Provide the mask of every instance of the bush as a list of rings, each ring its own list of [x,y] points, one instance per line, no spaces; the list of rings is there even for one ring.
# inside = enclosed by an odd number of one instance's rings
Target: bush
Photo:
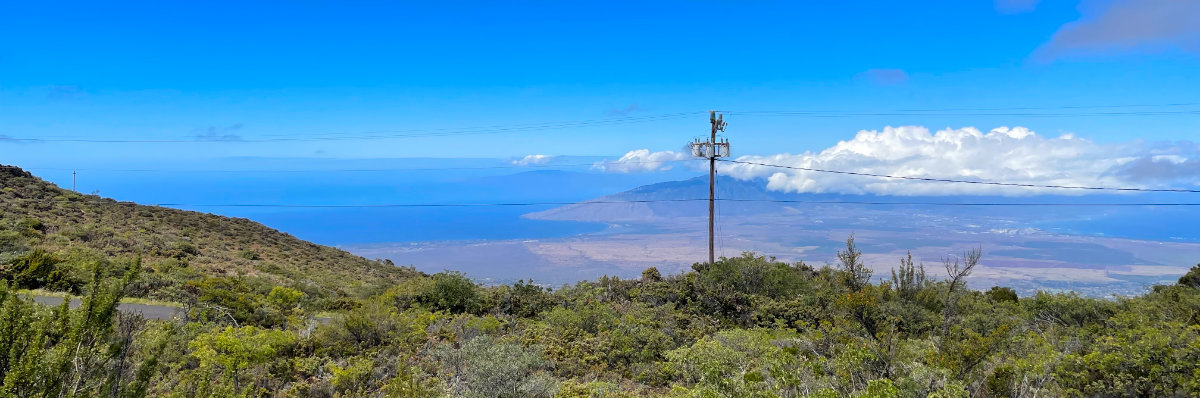
[[[494,307],[498,312],[525,318],[533,317],[552,306],[553,302],[549,294],[541,287],[521,280],[510,286],[501,286],[495,290]]]
[[[557,391],[557,381],[544,369],[549,365],[536,350],[530,349],[514,343],[498,342],[487,336],[481,336],[470,340],[460,348],[456,349],[451,345],[443,344],[432,355],[452,373],[446,378],[455,382],[451,386],[454,396],[487,398],[550,397]]]
[[[1200,289],[1200,264],[1192,267],[1190,271],[1179,279],[1178,284],[1184,286]]]
[[[985,294],[988,300],[995,302],[1018,302],[1018,297],[1016,293],[1012,288],[995,286],[988,290]]]
[[[424,301],[435,310],[445,310],[453,313],[476,312],[480,309],[480,302],[476,285],[461,272],[447,271],[433,275],[433,284]]]
[[[45,232],[46,226],[38,219],[30,217],[24,217],[17,221],[14,227],[16,231],[28,237],[33,237],[38,236]]]
[[[41,249],[36,249],[11,261],[2,272],[4,279],[11,281],[14,287],[29,289],[36,289],[45,288],[53,290],[77,293],[82,285],[82,281],[77,280],[72,277],[68,269],[60,268],[61,259],[54,254]]]
[[[248,260],[259,260],[260,258],[258,253],[251,249],[243,249],[237,254],[242,258]]]

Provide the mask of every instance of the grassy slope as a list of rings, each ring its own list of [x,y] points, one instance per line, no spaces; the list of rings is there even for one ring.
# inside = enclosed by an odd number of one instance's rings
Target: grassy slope
[[[133,257],[140,251],[145,264],[183,267],[200,276],[227,276],[242,275],[261,278],[283,285],[302,284],[319,288],[331,296],[360,296],[413,275],[415,271],[368,260],[335,248],[313,244],[247,219],[225,217],[211,214],[121,202],[92,195],[84,195],[60,188],[16,167],[0,165],[0,224],[13,229],[25,228],[28,246],[62,252],[84,248],[110,258]],[[26,228],[32,219],[41,223],[35,228]]]

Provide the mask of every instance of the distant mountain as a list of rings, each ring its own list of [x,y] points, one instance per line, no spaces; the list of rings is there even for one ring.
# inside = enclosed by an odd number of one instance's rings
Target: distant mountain
[[[562,220],[599,222],[644,221],[659,218],[702,216],[707,214],[707,200],[709,192],[708,177],[703,176],[680,181],[670,181],[641,186],[630,190],[548,210],[526,214],[527,218],[546,220]],[[745,200],[779,200],[797,196],[765,190],[766,180],[740,180],[724,176],[718,176],[716,194],[718,198]],[[722,202],[721,214],[734,215],[779,211],[782,207],[779,203],[740,202],[735,206]],[[632,202],[628,203],[608,203],[604,202]]]
[[[954,196],[894,196],[823,193],[790,193],[768,190],[766,180],[740,180],[726,176],[718,176],[717,187],[718,207],[720,216],[748,217],[803,213],[826,222],[896,214],[931,215],[955,217],[985,226],[997,219],[1015,220],[1054,232],[1084,235],[1189,241],[1200,239],[1194,227],[1200,220],[1200,215],[1190,206],[1109,206],[1105,204],[1136,204],[1194,202],[1177,194],[1080,194],[1076,191],[1065,191],[1061,195],[1011,196],[958,195]],[[703,217],[707,216],[708,176],[701,176],[685,180],[655,183],[573,204],[525,214],[528,219],[614,223],[651,223],[670,218]],[[928,204],[952,204],[938,206]],[[636,201],[659,201],[642,203]]]
[[[365,259],[335,248],[313,244],[247,219],[117,201],[93,195],[85,195],[60,188],[16,167],[0,165],[0,263],[6,263],[34,249],[41,249],[56,253],[67,263],[73,263],[142,256],[148,273],[145,279],[158,290],[177,289],[189,281],[208,276],[249,276],[267,280],[279,285],[298,286],[326,297],[360,296],[413,275],[415,271]]]

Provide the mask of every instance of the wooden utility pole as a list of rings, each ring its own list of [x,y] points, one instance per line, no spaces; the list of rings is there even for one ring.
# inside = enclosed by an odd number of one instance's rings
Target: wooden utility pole
[[[693,141],[690,146],[693,156],[709,159],[709,173],[708,230],[708,242],[709,264],[715,263],[715,248],[714,244],[715,230],[715,164],[717,157],[729,157],[729,144],[727,140],[717,141],[716,135],[718,131],[724,131],[726,124],[723,120],[723,115],[719,115],[714,111],[710,111],[710,117],[711,133],[707,140],[703,141],[699,139]]]

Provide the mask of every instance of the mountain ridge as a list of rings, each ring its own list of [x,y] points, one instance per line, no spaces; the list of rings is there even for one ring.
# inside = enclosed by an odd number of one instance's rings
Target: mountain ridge
[[[75,264],[74,274],[88,261],[114,261],[139,257],[147,264],[143,295],[174,299],[171,295],[186,287],[188,283],[208,277],[257,278],[272,284],[296,287],[315,296],[329,298],[365,296],[418,273],[412,269],[397,267],[387,262],[369,260],[342,250],[305,241],[248,219],[118,201],[94,195],[83,195],[51,184],[18,167],[0,165],[0,264],[7,264],[26,253],[39,250],[55,253],[65,264]]]

